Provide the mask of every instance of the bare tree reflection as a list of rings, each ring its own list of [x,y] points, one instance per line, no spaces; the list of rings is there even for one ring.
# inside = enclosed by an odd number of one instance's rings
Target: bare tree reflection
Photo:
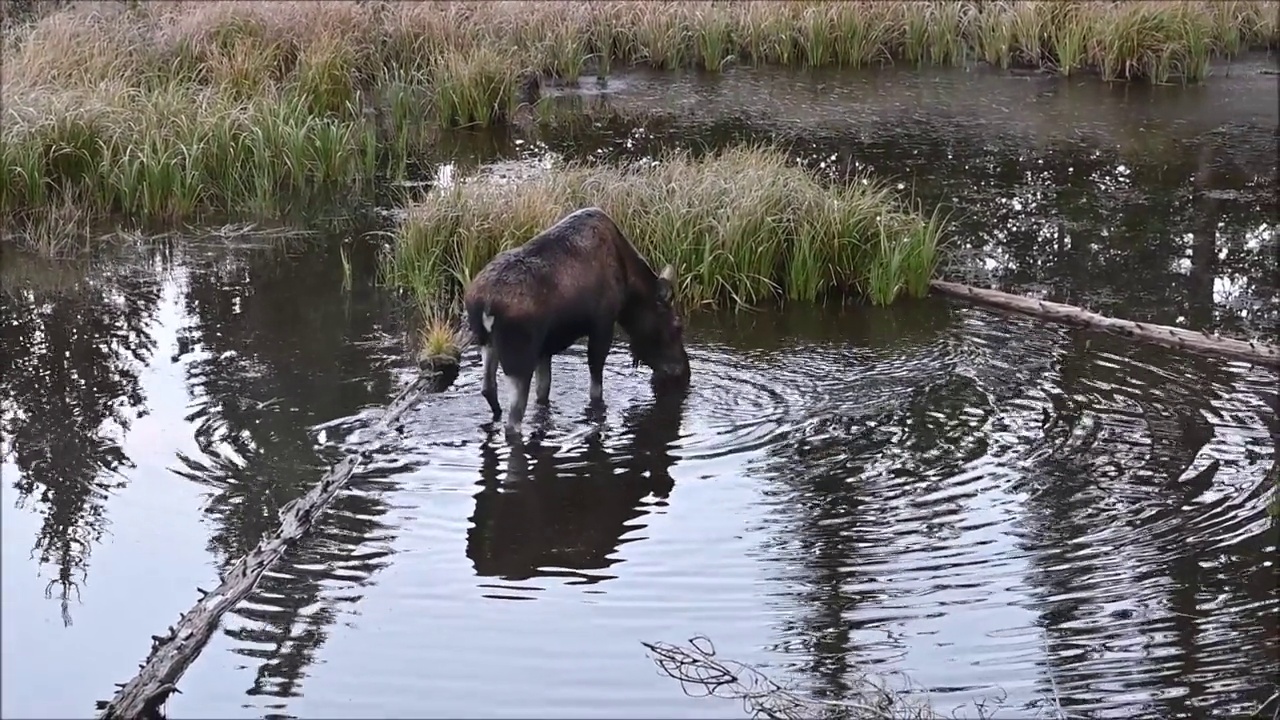
[[[147,412],[138,374],[156,347],[149,328],[161,297],[162,280],[154,269],[123,261],[102,261],[96,269],[59,267],[37,272],[42,261],[5,249],[4,289],[0,294],[0,426],[3,430],[4,452],[18,467],[18,476],[12,479],[21,506],[31,505],[43,517],[33,551],[41,565],[52,564],[57,569],[45,592],[47,597],[59,596],[64,624],[71,624],[70,600],[87,576],[88,558],[106,528],[106,497],[127,482],[121,471],[133,466],[121,445],[134,420]]]
[[[973,385],[954,381],[948,367],[909,360],[916,352],[931,356],[952,330],[951,314],[942,303],[881,309],[821,310],[800,307],[758,320],[748,315],[735,327],[727,323],[723,338],[709,328],[708,335],[742,348],[765,349],[771,356],[754,362],[783,366],[797,361],[792,356],[794,347],[831,347],[834,372],[839,372],[855,353],[859,370],[841,387],[814,393],[809,403],[796,409],[795,430],[775,439],[761,470],[769,475],[767,492],[772,505],[761,522],[774,527],[767,545],[778,561],[771,569],[798,609],[781,614],[777,629],[787,647],[800,649],[798,662],[813,684],[805,690],[824,701],[849,701],[863,688],[862,672],[870,669],[856,657],[872,650],[864,644],[871,635],[884,642],[876,621],[859,616],[858,606],[892,591],[884,582],[893,552],[887,549],[895,527],[909,526],[926,533],[916,518],[895,520],[893,512],[908,512],[913,502],[893,503],[892,496],[905,494],[897,478],[912,477],[920,481],[908,492],[919,496],[935,488],[945,472],[984,448],[961,442],[968,428],[958,417],[969,406]],[[908,426],[925,428],[921,433],[898,434],[897,429]],[[946,415],[948,420],[929,422],[929,415]],[[884,587],[878,593],[865,588]]]
[[[204,510],[214,522],[210,545],[224,570],[277,524],[278,509],[314,483],[333,458],[323,456],[309,428],[319,423],[353,414],[365,406],[385,403],[395,390],[389,368],[399,360],[398,352],[377,350],[378,338],[397,334],[382,327],[383,318],[392,316],[373,284],[374,248],[352,247],[354,287],[344,292],[338,241],[225,254],[191,273],[186,301],[190,321],[180,344],[193,397],[189,422],[194,423],[199,456],[180,455],[178,472],[212,490]],[[235,652],[258,660],[257,675],[247,694],[292,697],[343,603],[359,601],[359,589],[387,562],[389,530],[381,520],[387,509],[376,487],[356,478],[319,520],[309,538],[289,552],[277,567],[263,577],[251,597],[231,612],[247,622],[226,632],[237,641]]]
[[[1065,705],[1075,712],[1095,712],[1116,701],[1098,688],[1134,695],[1148,693],[1162,716],[1195,716],[1204,702],[1225,713],[1257,703],[1260,683],[1280,667],[1274,649],[1275,570],[1256,562],[1276,540],[1253,530],[1263,511],[1232,495],[1258,468],[1232,455],[1262,451],[1277,426],[1274,417],[1258,417],[1259,427],[1231,427],[1212,420],[1217,415],[1238,418],[1270,410],[1238,389],[1219,363],[1195,356],[1174,356],[1155,350],[1132,353],[1132,360],[1121,360],[1128,349],[1120,340],[1076,338],[1061,356],[1059,386],[1077,411],[1062,419],[1068,433],[1050,452],[1035,457],[1023,471],[1024,503],[1020,544],[1028,553],[1030,587],[1049,642],[1046,664],[1058,679]],[[1129,669],[1133,660],[1120,654],[1124,646],[1144,646],[1144,673]],[[1231,636],[1227,647],[1218,638]]]
[[[786,438],[773,448],[767,468],[777,484],[778,519],[787,557],[796,559],[783,576],[803,611],[784,618],[778,626],[789,642],[804,648],[803,667],[814,683],[812,692],[824,701],[852,701],[886,655],[904,649],[883,614],[887,607],[910,607],[910,590],[896,588],[895,580],[917,588],[922,579],[937,587],[968,580],[953,576],[946,561],[930,560],[914,553],[946,555],[954,560],[953,529],[943,518],[964,516],[973,490],[947,486],[963,467],[988,452],[987,442],[971,433],[970,414],[991,401],[972,380],[962,376],[940,377],[936,369],[911,379],[881,376],[868,366],[867,377],[832,399],[833,414],[809,433]],[[890,403],[866,404],[865,397],[877,391],[895,399]]]
[[[674,484],[669,471],[676,460],[671,448],[679,436],[686,391],[670,390],[656,393],[652,402],[627,409],[617,447],[607,447],[598,434],[589,435],[582,450],[559,453],[556,446],[539,444],[510,446],[504,474],[496,445],[490,439],[482,447],[482,489],[475,496],[476,506],[468,532],[467,553],[478,575],[520,581],[538,577],[571,577],[582,583],[594,583],[614,577],[601,572],[619,561],[614,555],[621,545],[640,538],[622,538],[642,528],[646,497],[667,498]]]
[[[1214,278],[1217,262],[1216,234],[1219,210],[1217,197],[1210,191],[1213,185],[1214,163],[1216,153],[1215,142],[1207,139],[1202,146],[1194,179],[1194,202],[1199,220],[1194,228],[1190,267],[1187,280],[1187,292],[1190,318],[1195,327],[1210,328],[1214,326]]]

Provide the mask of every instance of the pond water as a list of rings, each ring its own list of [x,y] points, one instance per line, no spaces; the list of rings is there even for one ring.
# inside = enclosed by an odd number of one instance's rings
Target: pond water
[[[694,316],[687,323],[695,381],[687,397],[656,396],[619,351],[609,359],[604,415],[588,415],[583,352],[556,358],[551,408],[531,413],[528,440],[516,447],[488,434],[474,351],[453,387],[413,408],[394,438],[369,434],[377,412],[413,375],[403,310],[376,282],[376,248],[365,221],[316,221],[313,238],[261,241],[198,234],[57,266],[5,252],[0,307],[0,400],[3,404],[3,716],[86,716],[137,668],[151,641],[275,522],[276,512],[346,451],[370,447],[375,455],[302,544],[229,616],[168,703],[174,717],[652,717],[744,715],[741,702],[689,698],[648,659],[642,643],[709,636],[723,657],[744,662],[814,698],[849,699],[865,674],[907,673],[941,711],[1005,695],[1005,716],[1027,716],[1055,696],[1072,717],[1234,717],[1267,700],[1280,669],[1275,521],[1267,513],[1280,427],[1275,372],[1141,346],[935,298],[878,309],[857,305]],[[437,180],[501,161],[509,166],[555,158],[644,156],[664,147],[714,148],[749,138],[786,139],[802,160],[837,174],[865,167],[959,210],[951,277],[1090,306],[1120,316],[1276,340],[1275,81],[1256,57],[1200,88],[1110,88],[1089,79],[1060,81],[980,71],[787,74],[742,70],[718,77],[635,74],[555,97],[580,115],[501,133],[457,133],[428,164]]]

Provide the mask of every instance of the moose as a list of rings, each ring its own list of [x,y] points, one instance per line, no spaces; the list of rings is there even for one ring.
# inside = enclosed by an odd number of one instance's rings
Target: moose
[[[513,389],[504,430],[519,436],[532,380],[536,373],[536,402],[549,403],[552,357],[586,336],[591,402],[603,402],[603,367],[614,340],[615,322],[627,333],[633,368],[643,363],[651,369],[654,386],[689,383],[690,367],[683,340],[683,325],[674,303],[675,268],[668,265],[657,275],[606,212],[597,206],[571,212],[518,247],[499,252],[467,285],[463,299],[469,329],[481,349],[483,370],[481,394],[488,401],[495,422],[502,417],[495,381],[499,364]]]

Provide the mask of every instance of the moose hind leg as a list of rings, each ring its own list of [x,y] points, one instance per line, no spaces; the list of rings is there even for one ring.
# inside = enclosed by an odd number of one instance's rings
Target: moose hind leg
[[[496,421],[501,418],[501,408],[499,403],[496,379],[498,364],[498,358],[497,353],[492,345],[485,345],[481,349],[483,373],[481,393],[486,400],[493,414],[493,420]]]
[[[549,402],[551,382],[551,356],[547,356],[539,360],[535,373],[535,388],[536,402],[540,404],[545,404]]]
[[[508,433],[518,435],[521,430],[521,426],[527,405],[532,378],[528,375],[513,375],[508,377],[511,387],[512,393],[505,429]]]

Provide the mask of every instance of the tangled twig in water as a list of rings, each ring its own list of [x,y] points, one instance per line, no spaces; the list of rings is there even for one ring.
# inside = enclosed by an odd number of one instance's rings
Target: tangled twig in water
[[[745,709],[755,717],[782,719],[814,717],[814,706],[822,704],[798,696],[753,668],[736,661],[723,661],[716,659],[714,646],[706,636],[695,636],[689,640],[689,649],[663,642],[641,643],[652,653],[653,660],[665,674],[679,681],[685,694],[691,696],[713,696],[729,699],[741,699]]]
[[[683,691],[690,696],[710,696],[741,700],[745,711],[753,717],[774,720],[844,720],[860,718],[879,720],[931,720],[942,717],[934,713],[927,702],[911,697],[909,692],[897,693],[867,676],[861,676],[850,697],[838,702],[805,697],[780,684],[754,668],[737,661],[717,659],[714,646],[707,637],[699,635],[690,639],[688,648],[665,643],[643,643],[653,654],[653,659],[663,673],[680,681]],[[980,717],[986,717],[986,712],[980,707]]]
[[[859,676],[846,699],[836,702],[805,697],[769,678],[758,670],[740,662],[716,658],[716,649],[707,637],[699,635],[689,639],[687,647],[661,642],[642,642],[663,674],[678,680],[684,693],[692,697],[715,697],[741,700],[745,711],[755,718],[782,720],[814,719],[819,720],[932,720],[961,717],[959,707],[950,715],[938,714],[920,692],[912,692],[910,688],[898,693],[867,675]],[[1005,697],[976,700],[974,706],[979,720],[990,718],[1004,706]],[[1056,701],[1054,717],[1065,717]],[[1043,708],[1034,716],[1043,717]]]

